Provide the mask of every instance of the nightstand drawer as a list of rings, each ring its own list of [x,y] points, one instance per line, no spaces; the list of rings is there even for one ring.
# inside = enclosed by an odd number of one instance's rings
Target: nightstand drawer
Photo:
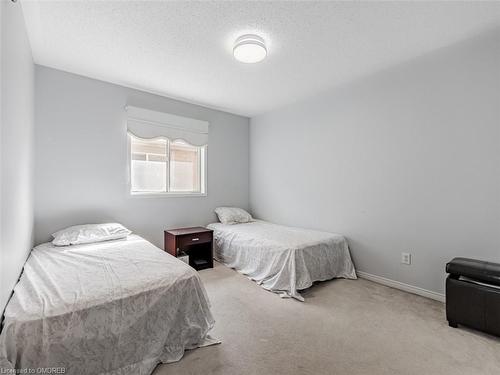
[[[212,234],[211,232],[207,232],[205,233],[189,234],[177,237],[177,246],[178,248],[182,248],[185,246],[191,245],[193,244],[208,243],[212,241]]]

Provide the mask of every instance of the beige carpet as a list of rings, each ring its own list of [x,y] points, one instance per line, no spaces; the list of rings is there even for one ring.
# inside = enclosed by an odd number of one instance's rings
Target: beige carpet
[[[331,374],[353,375],[404,374],[432,375],[437,374],[469,375],[480,374],[500,374],[500,340],[471,330],[449,328],[445,321],[444,304],[363,280],[338,280],[320,283],[304,293],[306,303],[280,297],[264,290],[238,273],[218,263],[215,268],[200,272],[211,300],[216,323],[212,335],[222,340],[223,344],[189,351],[179,363],[157,366],[154,375],[197,374],[251,375],[308,374],[314,375]]]

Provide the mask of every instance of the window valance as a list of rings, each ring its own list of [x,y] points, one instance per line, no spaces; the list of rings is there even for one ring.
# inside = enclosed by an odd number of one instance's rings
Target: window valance
[[[165,137],[173,141],[179,139],[181,139],[193,145],[202,146],[208,144],[208,133],[209,123],[205,121],[175,115],[132,106],[126,106],[127,118],[127,127],[128,131],[137,137],[149,139],[159,137]]]

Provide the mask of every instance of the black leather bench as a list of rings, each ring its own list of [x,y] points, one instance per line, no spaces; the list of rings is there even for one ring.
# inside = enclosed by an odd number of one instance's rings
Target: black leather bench
[[[459,324],[491,334],[500,336],[500,264],[465,258],[454,258],[451,262],[447,263],[446,270],[449,275],[446,281],[446,314],[449,325],[456,328]]]

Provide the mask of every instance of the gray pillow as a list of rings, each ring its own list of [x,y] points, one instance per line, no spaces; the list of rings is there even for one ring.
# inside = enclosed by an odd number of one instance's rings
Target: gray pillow
[[[224,224],[234,224],[251,222],[253,220],[251,215],[246,211],[240,208],[234,207],[219,207],[215,209],[216,216],[217,215],[220,222]]]

